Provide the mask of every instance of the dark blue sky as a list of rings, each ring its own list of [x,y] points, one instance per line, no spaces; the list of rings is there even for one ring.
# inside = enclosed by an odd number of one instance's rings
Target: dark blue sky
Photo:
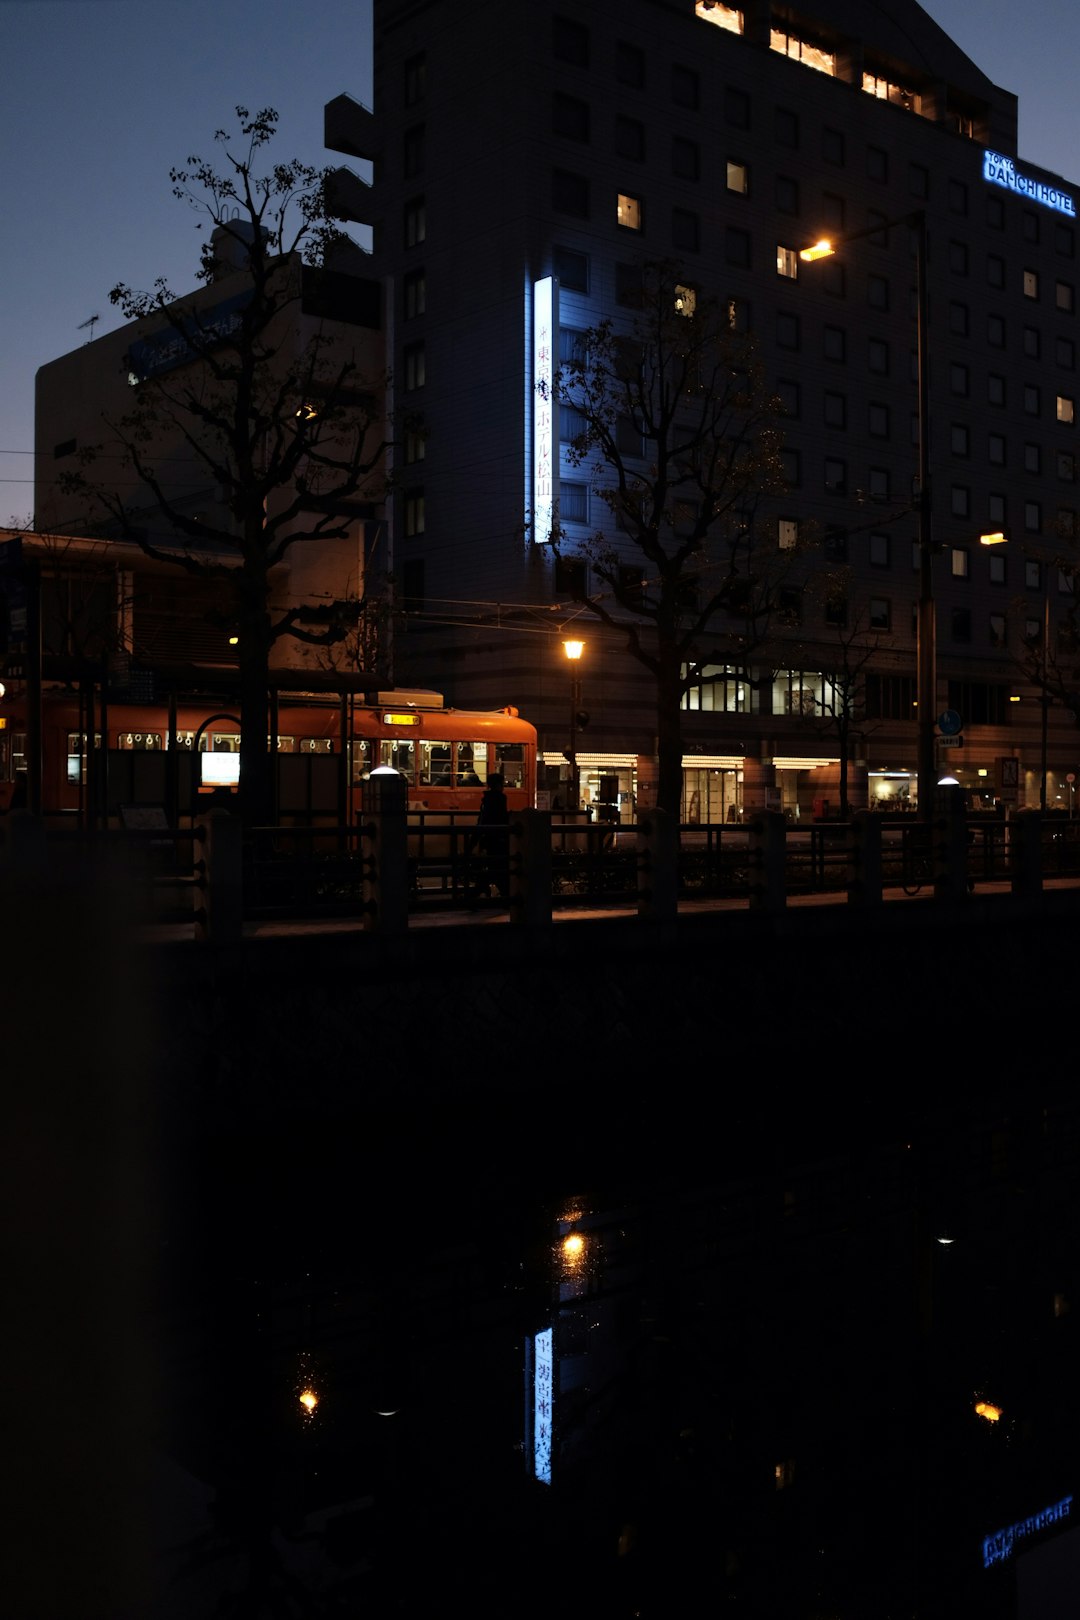
[[[171,197],[167,171],[191,152],[209,152],[214,129],[228,122],[235,104],[278,107],[281,117],[278,152],[318,164],[328,160],[322,146],[322,104],[343,90],[371,104],[370,0],[0,0],[0,61],[3,65],[5,161],[0,172],[0,210],[5,226],[0,324],[0,525],[28,518],[33,506],[33,380],[38,366],[84,341],[79,323],[99,314],[98,335],[118,323],[106,295],[118,279],[144,287],[163,274],[179,294],[192,287],[200,243],[193,216]],[[925,8],[993,80],[1020,95],[1021,155],[1080,183],[1080,124],[1074,68],[1080,57],[1080,5],[1070,0],[959,0],[929,0]]]

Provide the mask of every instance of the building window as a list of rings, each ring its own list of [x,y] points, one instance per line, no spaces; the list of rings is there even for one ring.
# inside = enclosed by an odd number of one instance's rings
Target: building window
[[[949,368],[950,390],[952,394],[958,397],[967,397],[969,390],[969,374],[967,366],[957,363],[952,363]]]
[[[967,304],[953,301],[949,305],[949,330],[954,335],[967,337],[969,330],[969,313]]]
[[[1023,295],[1029,299],[1039,299],[1038,275],[1036,271],[1031,269],[1024,269],[1022,277]]]
[[[776,384],[776,397],[780,413],[786,417],[796,419],[800,416],[800,389],[798,383],[788,379],[779,379]]]
[[[996,406],[1004,406],[1006,402],[1006,382],[1004,376],[997,374],[989,374],[987,381],[987,397],[990,404]]]
[[[404,244],[407,249],[418,246],[426,240],[426,205],[424,197],[416,197],[407,202],[404,209]]]
[[[798,520],[793,518],[779,518],[778,523],[778,545],[780,549],[796,549],[798,542]]]
[[[780,311],[776,317],[776,343],[779,348],[790,350],[798,350],[800,346],[800,332],[799,317],[792,313]]]
[[[632,161],[645,161],[645,127],[639,120],[623,116],[617,116],[615,128],[615,150],[619,156]]]
[[[930,190],[930,183],[929,170],[921,164],[912,162],[909,166],[909,190],[912,196],[921,199],[928,199]]]
[[[588,218],[590,210],[589,184],[587,178],[571,172],[557,169],[552,172],[552,206],[555,211],[579,218]]]
[[[989,255],[987,259],[987,283],[991,288],[1004,289],[1006,278],[1006,269],[1004,259],[997,255]]]
[[[1042,576],[1041,564],[1036,560],[1027,560],[1025,564],[1025,588],[1029,590],[1041,590]]]
[[[831,429],[845,429],[847,425],[846,418],[846,399],[843,394],[827,391],[824,396],[824,404],[823,417],[825,426]]]
[[[890,431],[890,416],[888,406],[882,403],[871,402],[868,407],[868,430],[871,436],[879,438],[888,438]]]
[[[426,272],[422,269],[417,269],[406,274],[403,278],[404,319],[413,319],[423,315],[426,309]]]
[[[672,141],[671,156],[672,173],[678,178],[696,182],[700,175],[700,148],[696,142],[680,137],[674,137]]]
[[[774,133],[778,144],[793,149],[798,149],[800,142],[798,115],[788,109],[778,107],[774,111]]]
[[[736,267],[749,268],[751,255],[751,240],[748,232],[728,226],[725,231],[724,243],[725,249],[725,262]]]
[[[418,125],[406,130],[403,139],[403,174],[406,179],[414,178],[422,171],[424,164],[425,140],[425,125]]]
[[[413,489],[405,492],[404,507],[405,535],[409,538],[417,537],[425,532],[426,521],[425,514],[425,498],[423,489]]]
[[[554,590],[558,596],[579,600],[585,596],[588,586],[588,568],[585,559],[577,556],[557,555],[555,560],[554,579]]]
[[[891,629],[891,605],[888,599],[872,596],[869,600],[869,626],[872,631],[887,632]]]
[[[1060,506],[1057,511],[1055,522],[1055,533],[1057,537],[1071,540],[1075,538],[1077,523],[1077,515],[1075,509]],[[1063,571],[1059,571],[1059,588],[1071,594],[1072,588],[1071,577]]]
[[[961,486],[953,485],[951,489],[951,512],[954,517],[966,519],[970,514],[970,491],[967,486]]]
[[[889,283],[886,277],[875,274],[870,274],[867,279],[867,301],[870,308],[883,312],[889,310]]]
[[[1025,531],[1031,533],[1037,533],[1041,531],[1041,504],[1036,501],[1027,501],[1024,505],[1024,523]]]
[[[589,259],[587,255],[559,246],[554,246],[552,260],[554,272],[564,290],[586,293],[589,291]]]
[[[412,391],[424,387],[426,380],[426,359],[425,346],[422,341],[405,346],[403,353],[404,367],[404,378],[403,383],[405,391]]]
[[[1006,439],[1003,435],[991,434],[988,440],[988,460],[991,465],[1003,467],[1006,463]]]
[[[1004,586],[1007,582],[1007,559],[997,551],[992,551],[988,559],[988,565],[989,580],[991,584]]]
[[[824,618],[826,623],[836,628],[843,628],[847,626],[848,610],[848,601],[841,588],[837,588],[826,597],[824,608]]]
[[[742,129],[749,129],[751,124],[751,107],[749,95],[740,89],[733,87],[726,87],[724,98],[724,112],[725,122],[732,127]]]
[[[777,175],[774,182],[775,204],[778,211],[791,215],[799,215],[799,189],[797,181],[785,175]]]
[[[1025,357],[1035,359],[1040,358],[1041,350],[1041,339],[1039,330],[1026,325],[1023,330],[1023,350]]]
[[[801,483],[801,459],[799,451],[785,448],[780,451],[781,472],[784,485],[788,488],[797,488]]]
[[[674,104],[690,110],[697,110],[700,103],[700,83],[698,74],[694,71],[677,64],[671,68],[671,99]]]
[[[413,465],[424,460],[426,455],[426,438],[425,434],[414,429],[408,429],[405,436],[405,462],[409,465]]]
[[[1004,647],[1006,643],[1006,615],[992,612],[989,616],[989,637],[990,645],[996,647]]]
[[[948,205],[950,212],[962,216],[966,216],[968,209],[968,189],[966,184],[960,180],[950,179],[948,186]]]
[[[617,223],[621,228],[639,233],[643,227],[642,203],[640,198],[632,194],[619,193],[617,197]]]
[[[1024,445],[1024,469],[1026,473],[1037,475],[1041,474],[1041,450],[1039,445],[1029,442]]]
[[[949,240],[949,268],[954,275],[967,276],[969,267],[968,248],[966,243],[955,240]]]
[[[887,469],[875,467],[870,467],[868,480],[870,500],[880,503],[888,502],[890,491],[889,473]]]
[[[835,53],[785,30],[773,26],[770,32],[770,46],[772,50],[798,61],[803,65],[831,76],[835,76],[836,68]]]
[[[823,353],[825,359],[841,363],[846,361],[846,334],[844,329],[830,325],[826,325],[823,330]]]
[[[425,53],[420,53],[407,59],[404,65],[404,100],[406,106],[414,106],[426,97],[427,83],[427,66]]]
[[[1057,281],[1055,289],[1055,304],[1058,309],[1065,312],[1072,313],[1074,308],[1074,290],[1073,285],[1063,281]]]
[[[744,163],[734,160],[728,159],[726,163],[726,190],[742,195],[747,195],[749,190],[748,166]]]
[[[730,331],[745,333],[751,329],[751,307],[749,301],[741,298],[732,297],[727,300],[726,314],[727,318],[727,326]]]
[[[822,156],[824,161],[834,166],[844,166],[846,159],[844,133],[826,126],[822,131]]]
[[[616,78],[619,83],[635,88],[645,88],[645,53],[639,47],[624,41],[617,41],[616,46]]]
[[[1075,409],[1073,397],[1058,394],[1056,398],[1056,418],[1059,423],[1072,424],[1075,419]]]
[[[888,179],[888,155],[885,150],[874,146],[868,146],[866,156],[867,175],[871,180],[881,183],[886,183]]]
[[[1006,327],[1004,319],[999,315],[988,315],[987,324],[987,342],[991,347],[1002,348],[1006,347]]]
[[[1071,483],[1075,481],[1076,471],[1076,459],[1074,453],[1066,451],[1058,451],[1056,457],[1056,473],[1059,480]]]
[[[987,513],[989,522],[999,528],[1004,526],[1006,519],[1006,503],[1004,495],[997,493],[991,493],[988,497]]]
[[[871,533],[869,537],[869,560],[871,565],[878,568],[889,568],[891,561],[890,535],[882,533]]]
[[[1074,369],[1075,363],[1075,347],[1073,341],[1059,336],[1055,341],[1055,360],[1059,367],[1070,370]]]
[[[581,329],[560,325],[559,334],[559,361],[561,365],[583,365],[587,363],[588,357],[587,332]]]
[[[555,15],[552,21],[552,44],[553,54],[556,59],[574,66],[585,68],[589,67],[590,47],[590,38],[588,28],[575,20]]]
[[[587,524],[588,520],[588,485],[583,482],[577,482],[561,479],[559,497],[559,516],[561,522]]]
[[[847,484],[846,465],[844,461],[833,458],[827,458],[824,463],[824,485],[826,492],[836,495],[842,495],[846,493]]]
[[[1023,392],[1023,404],[1025,414],[1036,416],[1040,415],[1040,390],[1035,385],[1025,385]]]
[[[959,423],[952,423],[950,429],[950,447],[952,455],[963,458],[968,458],[970,451],[970,435],[968,425]]]
[[[588,142],[590,138],[590,109],[587,103],[574,97],[557,92],[553,97],[552,125],[554,135],[580,142]]]
[[[691,211],[675,208],[672,212],[672,242],[674,247],[681,251],[697,252],[700,248],[700,225],[698,215]]]
[[[1071,227],[1063,224],[1056,224],[1054,232],[1054,246],[1057,253],[1068,258],[1072,258],[1074,254],[1074,233]]]
[[[1029,210],[1024,210],[1022,214],[1022,238],[1026,243],[1039,244],[1039,222],[1037,216]]]
[[[971,609],[958,607],[952,609],[952,641],[959,643],[966,643],[971,641]]]
[[[878,375],[888,375],[890,367],[890,361],[889,346],[886,340],[871,338],[868,344],[868,372]]]
[[[778,244],[776,251],[776,266],[778,275],[790,279],[797,279],[799,260],[797,250]]]
[[[698,17],[723,29],[739,34],[743,34],[743,14],[741,9],[724,4],[721,0],[697,0],[694,11]]]
[[[642,274],[640,264],[615,263],[615,294],[617,303],[626,308],[641,308],[643,293]]]
[[[990,193],[986,196],[985,201],[986,224],[992,229],[1000,230],[1004,228],[1004,208],[1002,199],[998,195]]]

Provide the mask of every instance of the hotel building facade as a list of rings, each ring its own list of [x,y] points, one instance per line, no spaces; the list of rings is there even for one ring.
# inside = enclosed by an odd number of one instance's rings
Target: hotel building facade
[[[797,606],[773,623],[759,657],[733,658],[732,624],[719,614],[701,648],[702,672],[684,696],[684,818],[717,821],[771,804],[795,818],[836,809],[838,774],[833,678],[845,656],[861,659],[850,802],[894,810],[915,800],[920,431],[925,433],[936,643],[932,706],[959,719],[935,756],[981,807],[1038,805],[1045,772],[1048,806],[1069,809],[1080,739],[1067,701],[1073,595],[1066,563],[1076,545],[1076,189],[1017,152],[1017,98],[994,85],[913,0],[820,0],[805,12],[753,0],[737,7],[701,0],[596,0],[587,10],[486,0],[375,0],[374,110],[342,97],[326,107],[327,146],[373,162],[372,185],[351,187],[351,216],[373,227],[373,270],[382,279],[398,421],[393,522],[396,680],[441,689],[469,708],[512,703],[538,724],[552,792],[565,777],[570,707],[588,712],[577,739],[583,796],[626,820],[647,800],[656,754],[654,690],[621,636],[574,602],[573,552],[599,533],[640,563],[598,495],[599,470],[567,458],[571,412],[544,414],[536,338],[550,306],[552,355],[567,358],[601,320],[631,334],[642,265],[667,260],[749,332],[782,415],[784,488],[764,513],[777,555],[790,548]],[[564,538],[557,557],[536,514],[537,434],[562,438],[552,489]],[[916,280],[921,257],[926,275],[926,390],[919,404]],[[842,570],[848,604],[838,612],[814,582]],[[561,644],[571,627],[587,644],[573,683]],[[826,235],[838,250],[823,262],[804,262],[799,251]],[[1039,676],[1053,671],[1059,691],[1045,706]]]

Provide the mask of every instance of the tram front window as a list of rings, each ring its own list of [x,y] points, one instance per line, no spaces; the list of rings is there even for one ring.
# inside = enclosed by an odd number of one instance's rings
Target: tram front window
[[[525,784],[525,768],[524,745],[519,743],[496,744],[496,770],[502,773],[505,788],[522,788]]]

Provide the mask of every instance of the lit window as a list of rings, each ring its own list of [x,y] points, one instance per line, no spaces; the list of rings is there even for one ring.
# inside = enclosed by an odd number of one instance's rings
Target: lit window
[[[968,578],[970,571],[970,556],[966,548],[952,548],[951,555],[951,573],[953,578]]]
[[[797,546],[798,536],[798,520],[787,518],[779,518],[778,523],[778,543],[780,549],[793,549]]]
[[[1038,282],[1038,275],[1036,271],[1026,268],[1023,272],[1023,293],[1026,298],[1037,299],[1039,295]]]
[[[617,218],[619,226],[629,230],[642,231],[642,207],[641,200],[633,195],[619,193],[617,204]]]
[[[748,168],[747,164],[728,159],[726,166],[726,189],[744,195],[748,193]]]
[[[1056,395],[1056,417],[1059,422],[1071,424],[1075,421],[1073,397]]]
[[[914,90],[890,80],[886,77],[863,71],[862,87],[865,92],[879,99],[887,100],[911,112],[922,113],[922,99],[920,94]]]
[[[715,25],[741,35],[744,29],[743,14],[740,9],[720,3],[720,0],[697,0],[695,11],[697,16]]]
[[[774,28],[770,31],[770,48],[815,70],[834,76],[836,71],[836,58],[834,53],[797,36],[780,29]]]
[[[1072,285],[1062,281],[1057,281],[1055,291],[1055,300],[1057,308],[1066,312],[1072,312],[1074,305],[1074,290]]]
[[[689,286],[677,284],[675,288],[675,308],[677,313],[690,317],[696,312],[696,290]]]
[[[796,279],[798,274],[798,251],[778,244],[776,253],[777,274],[790,279]]]

